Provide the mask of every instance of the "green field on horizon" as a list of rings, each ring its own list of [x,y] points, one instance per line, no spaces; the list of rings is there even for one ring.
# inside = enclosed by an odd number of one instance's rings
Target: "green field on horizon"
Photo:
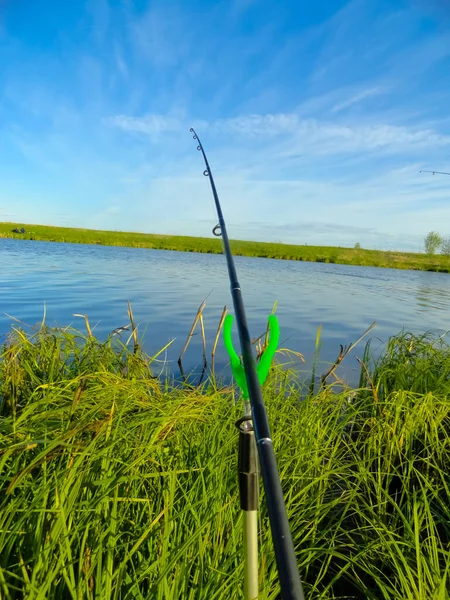
[[[424,253],[414,253],[395,251],[385,251],[326,246],[293,245],[289,244],[231,240],[232,251],[237,256],[242,256],[327,263],[442,272],[450,272],[450,258],[442,255],[430,256]],[[53,242],[61,242],[144,248],[163,250],[217,254],[222,252],[221,239],[131,232],[112,231],[61,227],[18,223],[0,222],[0,237]],[[25,228],[25,234],[12,233],[13,228]]]

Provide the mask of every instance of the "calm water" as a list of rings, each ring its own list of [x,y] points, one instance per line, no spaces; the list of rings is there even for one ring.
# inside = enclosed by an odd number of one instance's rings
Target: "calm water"
[[[222,309],[225,304],[232,309],[224,256],[122,248],[0,239],[0,334],[6,334],[14,322],[7,314],[33,326],[42,319],[45,303],[48,324],[84,326],[83,320],[72,315],[76,313],[87,314],[98,336],[103,338],[114,329],[127,324],[127,299],[131,302],[141,336],[145,332],[145,350],[154,354],[171,339],[176,338],[167,355],[167,366],[176,372],[176,362],[200,303],[208,295],[207,305],[204,313],[206,332],[210,352]],[[303,353],[307,362],[301,369],[310,369],[318,325],[322,325],[322,362],[333,361],[339,353],[339,344],[348,344],[356,340],[374,320],[378,326],[372,333],[375,348],[402,329],[416,332],[435,331],[440,333],[450,329],[450,276],[445,274],[237,257],[236,263],[246,305],[251,334],[255,337],[264,331],[267,316],[277,300],[282,345]],[[193,370],[201,361],[201,343],[198,335],[193,338],[185,359],[185,371]],[[359,368],[353,356],[348,356],[339,372],[348,382],[355,382]],[[217,351],[217,366],[222,369],[227,363],[222,341]],[[364,347],[362,343],[355,353],[361,355]]]

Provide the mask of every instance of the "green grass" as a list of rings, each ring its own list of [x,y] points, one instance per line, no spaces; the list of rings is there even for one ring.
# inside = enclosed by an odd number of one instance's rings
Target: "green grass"
[[[234,423],[242,408],[233,404],[230,392],[211,379],[201,388],[174,388],[151,375],[155,359],[131,350],[112,337],[103,343],[72,329],[49,329],[45,325],[30,334],[15,328],[3,349],[0,360],[0,597],[5,600],[154,599],[242,599],[242,541],[236,472],[238,435]],[[264,390],[299,567],[308,599],[445,600],[449,598],[450,524],[448,464],[450,460],[450,348],[442,341],[405,335],[390,340],[385,355],[361,374],[361,390],[336,394],[327,388],[301,401],[302,390],[292,374],[275,366]],[[260,527],[260,599],[280,598],[263,494]]]
[[[450,272],[450,258],[442,255],[429,256],[425,254],[358,249],[338,247],[301,246],[285,244],[244,241],[232,241],[231,246],[235,255],[327,263],[395,268],[444,272]],[[214,238],[205,238],[124,232],[119,232],[32,225],[17,223],[0,223],[0,237],[39,240],[43,241],[64,242],[145,248],[191,252],[210,253],[214,254],[222,252],[221,240]],[[12,228],[26,228],[25,235],[12,233]]]

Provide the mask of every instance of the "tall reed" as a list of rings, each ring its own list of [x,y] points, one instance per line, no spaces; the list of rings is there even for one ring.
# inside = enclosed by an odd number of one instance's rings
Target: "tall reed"
[[[4,346],[0,360],[0,596],[6,600],[27,599],[237,599],[242,597],[242,541],[236,470],[238,433],[233,424],[242,411],[213,379],[196,389],[173,387],[153,375],[154,357],[145,356],[135,344],[131,350],[114,336],[103,342],[72,329],[50,329],[44,326],[31,335],[17,328]],[[308,599],[354,598],[418,600],[449,599],[450,529],[448,467],[450,456],[448,381],[450,350],[444,340],[403,336],[392,340],[385,355],[362,373],[361,390],[336,394],[326,387],[311,396],[291,372],[276,366],[264,389],[301,574]],[[260,518],[260,581],[263,600],[280,597],[265,505],[262,496]]]

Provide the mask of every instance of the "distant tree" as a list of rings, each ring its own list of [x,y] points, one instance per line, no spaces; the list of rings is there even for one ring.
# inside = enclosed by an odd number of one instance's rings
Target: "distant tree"
[[[361,245],[358,241],[354,246],[354,249],[358,249],[357,250],[361,249]]]
[[[450,256],[450,237],[446,237],[442,242],[441,247],[441,253],[446,256]]]
[[[427,234],[424,241],[425,251],[429,256],[435,254],[438,249],[442,244],[443,240],[442,236],[436,232],[432,231]]]

